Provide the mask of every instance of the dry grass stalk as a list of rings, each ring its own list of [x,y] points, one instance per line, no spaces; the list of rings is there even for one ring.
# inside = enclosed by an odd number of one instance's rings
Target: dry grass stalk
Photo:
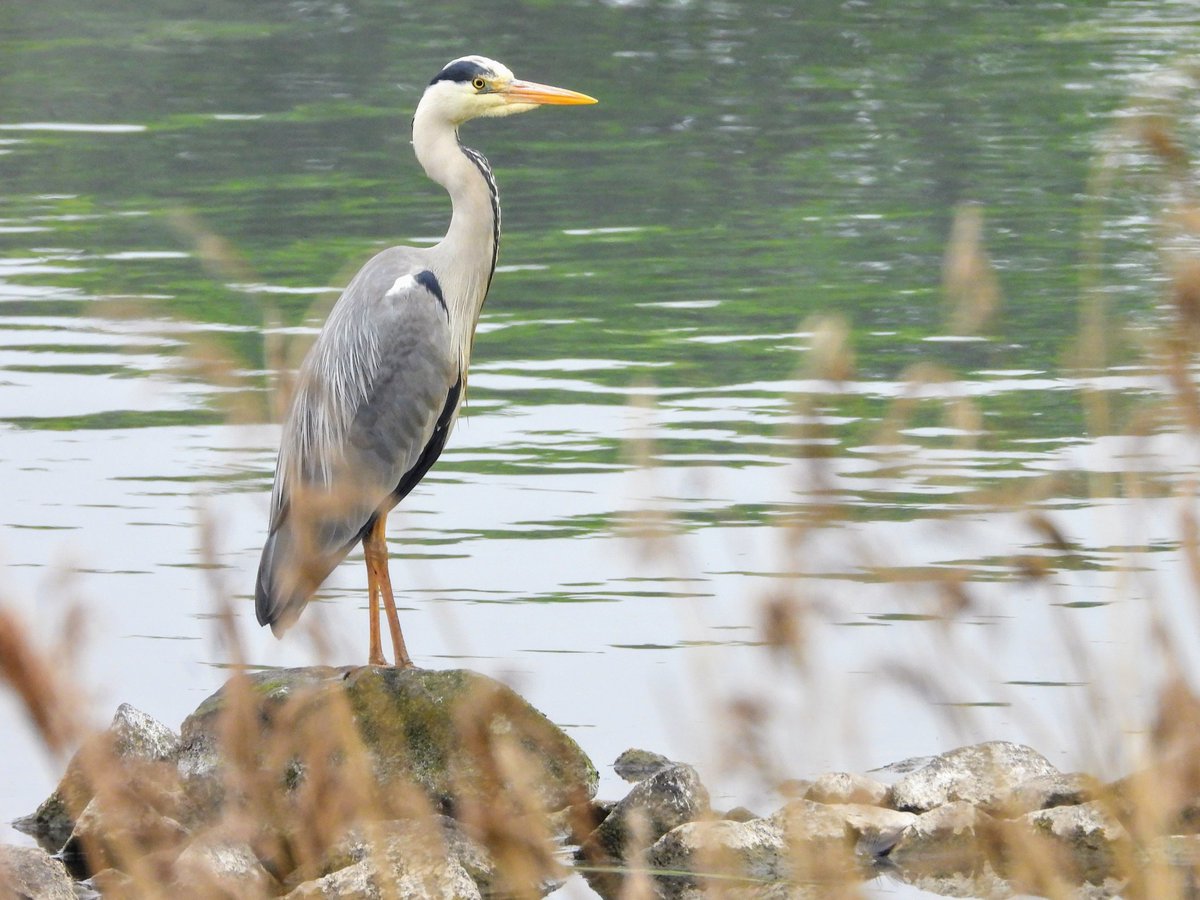
[[[26,628],[13,611],[0,607],[0,677],[18,697],[44,743],[56,757],[60,757],[78,742],[81,734],[80,723],[73,700],[77,695],[62,667],[35,647]]]
[[[554,836],[550,833],[545,805],[538,795],[532,775],[537,764],[520,745],[515,734],[496,725],[511,719],[505,696],[497,692],[477,691],[456,713],[457,726],[462,740],[463,758],[471,761],[472,774],[460,773],[459,778],[470,777],[475,783],[459,788],[460,802],[455,814],[470,834],[486,848],[497,868],[496,890],[517,900],[537,900],[544,885],[563,878],[564,870],[556,855]],[[575,797],[572,806],[586,805],[588,797]]]
[[[984,247],[983,236],[983,213],[979,206],[969,204],[958,207],[955,212],[943,260],[943,292],[952,306],[951,325],[955,334],[977,334],[992,319],[1000,306],[1001,294],[995,271]]]
[[[805,357],[810,377],[835,382],[841,382],[853,377],[856,364],[855,356],[851,344],[850,325],[843,316],[827,315],[814,318],[802,326],[802,330],[810,334],[809,349]]]

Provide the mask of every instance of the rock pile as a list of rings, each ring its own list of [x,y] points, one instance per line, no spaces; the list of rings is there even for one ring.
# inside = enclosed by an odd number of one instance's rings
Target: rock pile
[[[74,878],[110,897],[162,896],[163,889],[188,896],[454,900],[547,894],[566,877],[563,850],[573,846],[576,867],[601,896],[774,898],[812,895],[883,875],[947,896],[1116,896],[1154,859],[1188,872],[1200,857],[1194,801],[1178,800],[1177,835],[1155,850],[1131,839],[1135,788],[1060,772],[1034,749],[993,741],[892,765],[869,774],[834,773],[787,785],[785,803],[767,816],[740,809],[718,814],[695,768],[646,751],[627,751],[613,766],[633,787],[616,803],[596,802],[597,771],[574,742],[508,688],[474,673],[362,668],[268,671],[232,680],[184,722],[179,735],[128,706],[121,706],[109,730],[78,751],[55,793],[20,824],[48,849],[0,847],[0,896],[70,897]]]
[[[1054,895],[1114,896],[1122,890],[1132,847],[1101,787],[1080,775],[1064,775],[1031,748],[1004,742],[991,742],[961,748],[927,759],[904,761],[879,771],[880,780],[849,773],[829,773],[811,782],[791,784],[795,796],[773,814],[761,817],[697,815],[675,826],[660,810],[704,810],[710,800],[690,767],[669,762],[639,783],[580,847],[579,857],[592,863],[619,862],[646,869],[658,897],[691,898],[707,897],[706,888],[745,898],[794,895],[779,888],[844,884],[884,874],[939,895],[999,897],[1044,892],[1052,885]],[[614,876],[610,865],[583,869],[593,887],[604,897],[617,896],[623,876]],[[639,829],[625,823],[641,812]],[[626,818],[610,824],[620,811]]]

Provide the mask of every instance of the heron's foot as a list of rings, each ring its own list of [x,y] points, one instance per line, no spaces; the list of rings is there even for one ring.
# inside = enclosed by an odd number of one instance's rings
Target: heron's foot
[[[417,668],[409,655],[401,636],[399,644],[394,644],[395,659],[396,658],[395,668],[413,669]]]
[[[368,665],[375,666],[386,667],[390,665],[381,652],[377,654],[373,653],[369,654]]]
[[[377,658],[368,658],[367,667],[378,668],[392,668],[405,670],[410,669],[415,670],[419,668],[411,660],[393,663],[382,657]]]

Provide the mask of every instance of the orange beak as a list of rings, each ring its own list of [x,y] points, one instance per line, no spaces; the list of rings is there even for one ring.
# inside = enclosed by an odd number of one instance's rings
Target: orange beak
[[[513,80],[501,92],[508,103],[546,105],[581,105],[598,103],[596,99],[584,94],[558,87],[520,80]]]

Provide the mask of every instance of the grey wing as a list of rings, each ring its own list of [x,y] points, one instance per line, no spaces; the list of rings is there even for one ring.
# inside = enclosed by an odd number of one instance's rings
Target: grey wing
[[[460,362],[453,347],[447,309],[433,273],[385,251],[366,265],[339,300],[301,369],[299,386],[284,430],[276,471],[269,536],[264,547],[256,585],[256,612],[259,621],[279,633],[295,621],[307,600],[379,516],[411,490],[437,458],[456,417],[461,394]]]

